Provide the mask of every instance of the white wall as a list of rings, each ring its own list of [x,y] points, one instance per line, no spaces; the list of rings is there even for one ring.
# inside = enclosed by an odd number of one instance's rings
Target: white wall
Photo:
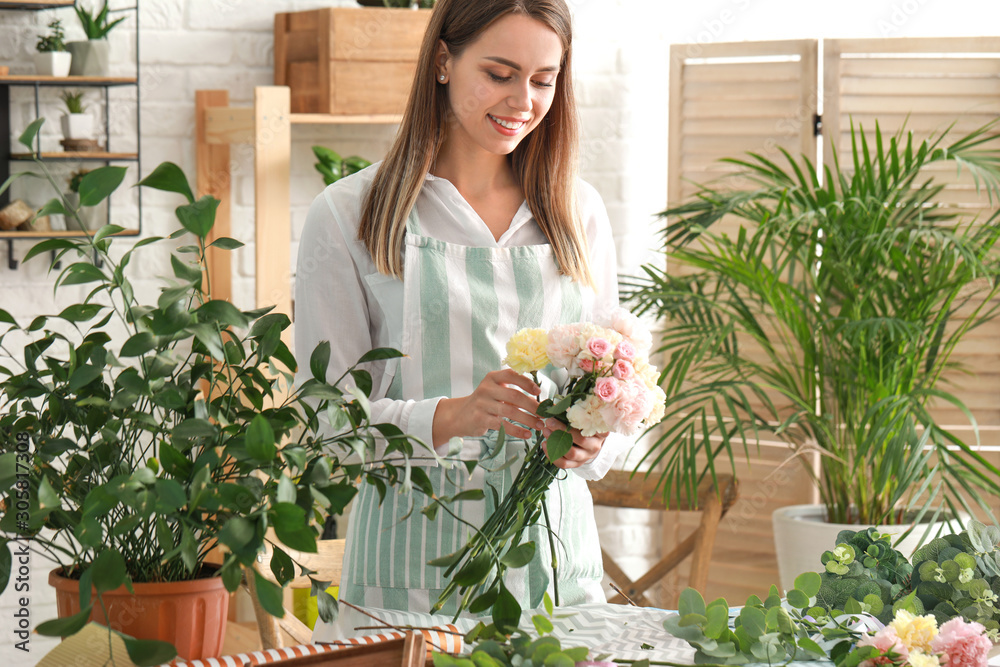
[[[569,0],[576,16],[576,76],[583,123],[582,173],[603,195],[614,227],[621,270],[630,271],[650,257],[655,241],[652,215],[665,206],[668,48],[673,43],[831,37],[962,36],[998,33],[1000,5],[988,0],[845,0],[835,3],[806,0],[704,0],[695,3],[660,0]],[[143,169],[146,173],[163,159],[178,163],[194,179],[193,102],[195,89],[226,88],[234,104],[250,104],[253,86],[271,83],[273,13],[352,3],[348,0],[141,0]],[[372,127],[294,128],[292,158],[293,256],[305,209],[323,184],[313,169],[309,145],[321,142],[343,153],[378,159],[392,137],[392,128]],[[51,313],[81,294],[67,289],[66,298],[54,298],[43,260],[36,260],[13,272],[0,263],[0,305],[23,322],[40,313]],[[247,149],[233,149],[234,194],[233,233],[248,244],[234,264],[237,305],[251,306],[253,291],[252,177]],[[629,553],[621,562],[628,572],[639,573],[659,546],[655,525],[642,510],[617,514],[613,522],[600,512],[604,541],[614,553]],[[0,65],[9,65],[13,73],[29,73],[35,38],[53,16],[61,16],[68,27],[76,25],[70,10],[36,13],[0,12]],[[33,637],[28,657],[12,648],[14,597],[9,592],[0,599],[0,655],[24,665],[34,664],[51,643]],[[179,203],[173,197],[147,193],[142,218],[144,234],[168,234],[176,227],[171,209]],[[144,261],[132,263],[135,280],[146,298],[156,298],[156,277],[170,272],[166,252],[153,247]],[[54,616],[45,577],[49,564],[38,563],[32,573],[32,623]],[[128,23],[112,33],[116,70],[127,73],[135,46]],[[23,91],[16,91],[13,97],[14,137],[35,114]],[[115,113],[113,132],[118,147],[135,133],[129,113]],[[51,120],[46,136],[47,146],[56,142],[54,96],[46,93],[43,111]],[[39,206],[50,195],[19,190],[14,193]],[[15,256],[22,257],[31,244],[20,240],[14,244]],[[128,205],[115,212],[131,215]]]

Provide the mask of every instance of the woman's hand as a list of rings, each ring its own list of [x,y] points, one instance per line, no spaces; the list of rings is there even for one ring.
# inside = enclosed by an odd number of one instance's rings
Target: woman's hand
[[[528,439],[533,435],[530,429],[542,430],[544,423],[536,414],[540,389],[532,380],[510,369],[489,372],[470,396],[443,399],[438,403],[433,422],[433,446],[442,445],[453,437],[478,437],[490,430],[498,430],[502,426],[509,437]]]
[[[570,469],[579,467],[593,460],[601,450],[608,433],[599,434],[592,436],[583,436],[580,430],[568,427],[557,419],[550,418],[545,420],[541,430],[546,439],[556,430],[565,430],[570,432],[573,438],[573,447],[561,458],[553,464],[561,469]],[[544,449],[547,442],[543,442]]]

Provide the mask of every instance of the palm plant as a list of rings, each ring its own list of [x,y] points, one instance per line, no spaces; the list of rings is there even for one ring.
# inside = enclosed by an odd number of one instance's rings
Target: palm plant
[[[683,274],[647,266],[643,277],[623,286],[636,311],[653,313],[664,321],[661,350],[667,356],[661,380],[668,397],[664,429],[645,459],[661,466],[664,496],[693,492],[702,477],[715,474],[716,457],[729,457],[768,436],[786,442],[795,456],[814,449],[821,455],[818,474],[807,464],[831,523],[899,523],[911,508],[918,514],[970,506],[967,497],[980,498],[976,491],[1000,492],[1000,472],[959,436],[936,421],[931,404],[951,403],[976,424],[964,401],[945,389],[947,372],[959,367],[952,354],[970,331],[997,316],[1000,267],[994,247],[1000,237],[997,214],[986,220],[964,220],[938,202],[943,187],[928,175],[928,167],[950,165],[969,172],[992,201],[1000,192],[1000,149],[989,125],[948,144],[943,134],[918,143],[903,130],[890,138],[876,125],[873,145],[852,127],[851,163],[842,166],[836,155],[821,176],[811,162],[784,153],[784,167],[760,154],[725,161],[738,167],[749,188],[731,189],[724,182],[703,186],[693,200],[663,212],[668,260],[684,267]],[[722,219],[740,221],[739,231],[731,236],[716,229]]]

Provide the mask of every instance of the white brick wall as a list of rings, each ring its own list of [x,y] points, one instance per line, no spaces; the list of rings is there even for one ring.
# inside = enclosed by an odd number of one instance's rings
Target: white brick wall
[[[653,256],[652,216],[665,205],[668,43],[816,37],[859,37],[981,34],[983,27],[1000,25],[1000,8],[987,0],[846,0],[836,5],[779,0],[711,0],[707,2],[667,3],[662,0],[569,0],[576,16],[576,81],[583,122],[582,173],[603,195],[614,227],[620,268],[628,272]],[[204,88],[228,89],[235,105],[251,101],[253,86],[271,83],[273,13],[352,4],[350,0],[141,0],[143,168],[146,172],[163,160],[175,161],[194,179],[194,90]],[[293,258],[306,209],[323,184],[312,166],[310,145],[321,142],[341,152],[378,159],[392,138],[392,127],[294,128],[292,156]],[[604,543],[617,556],[630,574],[639,574],[659,548],[659,521],[648,513],[599,510]],[[235,146],[232,152],[234,180],[233,234],[248,244],[235,260],[234,295],[239,306],[253,304],[253,186],[248,149]],[[1,305],[22,322],[42,312],[51,313],[83,293],[68,289],[55,300],[41,259],[13,271],[0,263]],[[71,11],[0,12],[0,62],[14,73],[30,73],[35,38],[53,16],[61,16],[72,40],[81,36]],[[0,657],[12,658],[19,665],[33,664],[51,643],[34,636],[30,657],[12,651],[10,629],[16,602],[8,593],[0,598]],[[144,192],[143,233],[166,235],[177,227],[172,214],[177,198],[151,192]],[[156,298],[156,277],[170,272],[164,245],[144,253],[145,260],[131,264],[143,298]],[[115,71],[129,73],[135,46],[130,22],[111,33]],[[52,617],[44,564],[35,565],[32,583],[32,621]],[[114,146],[125,148],[134,132],[134,114],[126,109],[112,111]],[[12,93],[13,136],[35,116],[25,89]],[[50,120],[44,134],[47,147],[58,145],[56,96],[46,91],[42,111]],[[15,193],[39,206],[49,195],[15,189]],[[22,257],[31,243],[15,242],[15,257]],[[135,216],[129,205],[121,205],[114,215]],[[117,100],[128,101],[128,91],[119,91]]]

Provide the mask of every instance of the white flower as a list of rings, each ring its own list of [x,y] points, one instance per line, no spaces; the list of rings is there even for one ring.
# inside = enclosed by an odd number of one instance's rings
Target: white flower
[[[613,329],[631,341],[641,355],[647,355],[652,345],[652,335],[637,317],[630,312],[622,308],[618,308],[611,314],[611,325]]]

